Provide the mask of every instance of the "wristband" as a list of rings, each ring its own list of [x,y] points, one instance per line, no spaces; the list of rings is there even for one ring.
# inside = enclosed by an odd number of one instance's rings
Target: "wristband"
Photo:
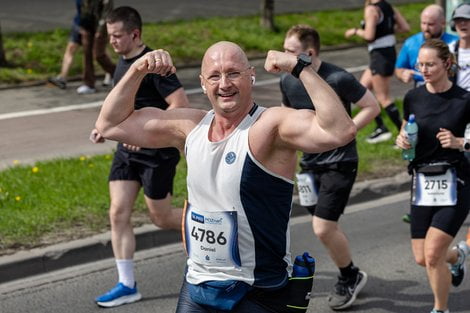
[[[462,146],[462,151],[467,152],[469,152],[470,150],[470,140],[466,139],[464,139],[464,142]]]

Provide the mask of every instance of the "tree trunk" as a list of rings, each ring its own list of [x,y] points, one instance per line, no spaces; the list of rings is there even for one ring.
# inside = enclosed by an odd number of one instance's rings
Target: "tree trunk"
[[[277,29],[274,23],[274,0],[261,0],[261,18],[260,22],[261,26],[271,31],[277,31]]]
[[[5,58],[5,53],[3,45],[3,39],[1,29],[1,24],[0,27],[0,66],[5,66],[7,65],[6,56]]]
[[[444,16],[448,16],[446,14],[446,0],[435,0],[435,4],[440,5],[444,10]]]

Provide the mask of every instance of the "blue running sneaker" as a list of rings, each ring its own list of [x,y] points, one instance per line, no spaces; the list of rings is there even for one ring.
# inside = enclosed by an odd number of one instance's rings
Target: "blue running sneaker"
[[[451,267],[452,280],[452,284],[454,287],[458,287],[462,282],[465,276],[466,272],[466,266],[465,261],[468,256],[469,256],[470,252],[470,247],[468,247],[465,241],[461,241],[452,249],[456,249],[458,252],[458,261],[454,264]]]
[[[141,294],[137,290],[136,284],[133,289],[128,287],[119,282],[115,287],[106,293],[96,298],[95,300],[98,306],[105,307],[114,307],[138,301],[142,298]]]

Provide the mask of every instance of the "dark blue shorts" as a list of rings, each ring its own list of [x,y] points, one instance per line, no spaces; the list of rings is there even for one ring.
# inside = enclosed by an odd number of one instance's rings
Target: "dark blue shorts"
[[[69,41],[73,42],[79,45],[81,45],[82,44],[81,39],[81,35],[79,31],[79,26],[75,24],[73,24],[70,32]]]

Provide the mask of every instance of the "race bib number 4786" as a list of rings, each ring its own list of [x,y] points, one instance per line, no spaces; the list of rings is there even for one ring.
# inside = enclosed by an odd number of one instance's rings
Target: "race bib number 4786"
[[[184,230],[186,247],[189,258],[198,263],[216,266],[227,266],[240,267],[241,263],[238,246],[238,235],[237,212],[233,211],[209,212],[202,212],[188,204],[186,211],[185,232]]]

